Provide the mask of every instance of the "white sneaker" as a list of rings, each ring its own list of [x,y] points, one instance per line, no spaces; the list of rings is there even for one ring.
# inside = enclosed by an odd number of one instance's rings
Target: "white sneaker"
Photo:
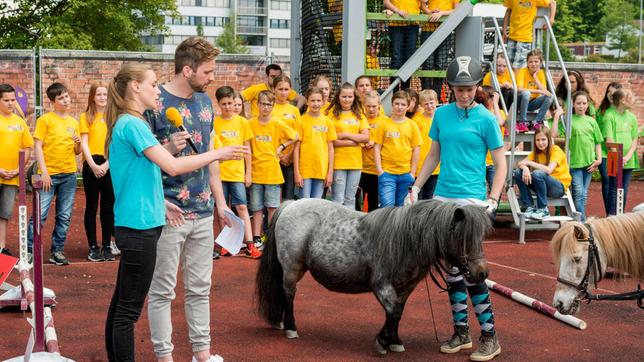
[[[224,362],[224,360],[221,356],[217,355],[211,355],[207,361],[208,362]],[[192,362],[197,362],[197,360],[193,355]]]
[[[111,240],[110,242],[110,246],[111,252],[113,255],[120,255],[121,253],[114,240]]]

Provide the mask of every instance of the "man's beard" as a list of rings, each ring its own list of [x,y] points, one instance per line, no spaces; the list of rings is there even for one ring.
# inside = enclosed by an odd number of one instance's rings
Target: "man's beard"
[[[209,84],[210,83],[202,84],[201,85],[194,82],[194,76],[193,76],[189,78],[188,79],[188,83],[191,88],[194,92],[198,92],[203,93],[205,92],[205,90]]]

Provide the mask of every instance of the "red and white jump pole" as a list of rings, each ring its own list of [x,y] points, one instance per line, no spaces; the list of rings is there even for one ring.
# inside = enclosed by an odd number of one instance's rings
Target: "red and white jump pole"
[[[513,290],[488,279],[486,282],[488,288],[500,294],[527,306],[542,313],[572,326],[581,330],[584,330],[587,326],[586,322],[571,315],[565,315],[560,313],[553,307],[540,301]]]
[[[32,216],[34,228],[33,259],[34,282],[32,283],[30,276],[30,266],[28,262],[27,243],[27,220],[25,174],[25,154],[22,150],[19,155],[19,176],[20,180],[19,193],[19,217],[20,259],[18,266],[22,285],[13,289],[20,288],[21,294],[20,303],[22,310],[26,310],[27,305],[31,309],[33,320],[28,320],[32,328],[32,332],[24,355],[7,360],[4,362],[23,361],[73,361],[60,355],[51,309],[45,306],[46,300],[45,296],[47,290],[43,286],[43,274],[41,229],[40,190],[42,183],[39,175],[34,175],[32,180],[33,190],[33,209]],[[55,304],[55,296],[52,291],[48,289],[49,293],[49,304]]]

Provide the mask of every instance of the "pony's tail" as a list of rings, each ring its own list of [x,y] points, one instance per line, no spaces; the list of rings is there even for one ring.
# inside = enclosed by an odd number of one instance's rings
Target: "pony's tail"
[[[257,273],[256,278],[257,311],[260,316],[274,327],[278,326],[282,322],[286,304],[286,296],[283,287],[283,272],[282,267],[278,259],[275,232],[275,227],[281,212],[284,208],[284,203],[275,213],[273,217],[266,233],[267,237]]]

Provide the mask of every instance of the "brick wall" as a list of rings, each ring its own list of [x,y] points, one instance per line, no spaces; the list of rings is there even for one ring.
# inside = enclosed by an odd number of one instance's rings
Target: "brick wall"
[[[42,55],[43,83],[43,104],[45,112],[50,109],[50,103],[44,92],[47,86],[56,81],[61,82],[69,88],[73,104],[71,114],[77,118],[85,109],[91,82],[100,81],[106,84],[118,71],[124,62],[147,62],[153,67],[161,84],[167,81],[174,75],[174,62],[173,55],[157,53],[83,51],[51,50],[45,50]],[[207,88],[207,92],[213,99],[216,88],[223,85],[228,85],[236,89],[241,90],[252,84],[264,81],[264,68],[269,62],[267,57],[251,55],[222,55],[217,58],[214,84]],[[20,86],[30,95],[30,113],[33,113],[34,102],[33,93],[34,86],[33,77],[33,60],[31,51],[0,51],[0,83],[7,83]],[[288,75],[289,68],[289,58],[279,57],[274,57],[272,61],[281,65]]]

